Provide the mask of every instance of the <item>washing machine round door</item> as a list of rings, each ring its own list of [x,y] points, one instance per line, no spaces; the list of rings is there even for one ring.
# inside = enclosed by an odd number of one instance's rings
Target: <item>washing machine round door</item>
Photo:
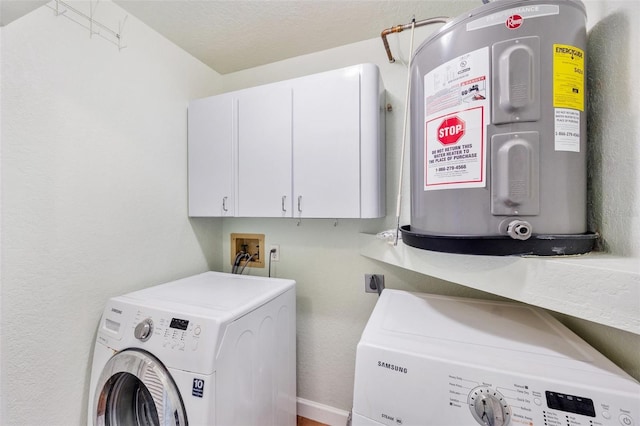
[[[94,424],[98,426],[182,426],[187,425],[187,418],[183,402],[178,389],[169,373],[159,360],[147,352],[132,349],[117,353],[107,362],[98,381],[94,403]]]

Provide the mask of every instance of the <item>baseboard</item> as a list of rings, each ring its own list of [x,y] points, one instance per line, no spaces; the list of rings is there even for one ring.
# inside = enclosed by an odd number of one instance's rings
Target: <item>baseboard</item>
[[[312,401],[301,398],[297,398],[297,415],[331,426],[346,426],[349,415],[349,412],[325,405]]]

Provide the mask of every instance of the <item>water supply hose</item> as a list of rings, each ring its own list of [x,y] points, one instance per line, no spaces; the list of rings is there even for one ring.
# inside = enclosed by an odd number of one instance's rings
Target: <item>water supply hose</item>
[[[403,134],[401,148],[398,190],[396,212],[396,233],[394,242],[394,246],[397,246],[399,238],[400,226],[401,203],[402,199],[402,186],[404,170],[404,156],[406,148],[407,127],[409,112],[409,105],[411,82],[411,62],[413,53],[413,49],[415,28],[415,18],[411,24],[411,34],[409,56],[409,60],[407,66],[407,79],[404,116],[403,129]]]
[[[407,66],[407,85],[405,103],[405,109],[402,140],[398,190],[396,212],[396,233],[394,243],[397,246],[399,238],[400,228],[401,201],[402,199],[402,185],[404,170],[404,156],[406,148],[406,142],[408,122],[411,79],[411,65],[413,53],[414,35],[416,27],[439,23],[448,23],[452,19],[448,17],[441,16],[426,19],[419,21],[415,21],[415,17],[409,24],[399,25],[386,29],[381,32],[381,37],[390,63],[394,63],[395,60],[391,52],[387,38],[389,34],[402,32],[406,29],[411,29],[411,37],[409,54],[409,58]]]

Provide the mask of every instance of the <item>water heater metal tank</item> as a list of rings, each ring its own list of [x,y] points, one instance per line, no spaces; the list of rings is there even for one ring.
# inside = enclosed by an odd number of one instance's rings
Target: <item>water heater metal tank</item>
[[[496,0],[453,20],[425,41],[415,52],[411,68],[411,225],[402,228],[404,242],[418,248],[457,253],[506,255],[513,254],[555,255],[585,253],[592,249],[596,235],[587,233],[585,76],[586,16],[584,5],[578,0]]]

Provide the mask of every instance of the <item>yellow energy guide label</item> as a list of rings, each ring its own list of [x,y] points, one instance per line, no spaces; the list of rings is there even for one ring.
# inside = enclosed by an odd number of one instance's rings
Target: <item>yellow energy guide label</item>
[[[574,46],[558,44],[553,44],[553,84],[554,108],[569,108],[584,111],[584,100],[585,96],[584,92],[585,64],[584,51]]]

